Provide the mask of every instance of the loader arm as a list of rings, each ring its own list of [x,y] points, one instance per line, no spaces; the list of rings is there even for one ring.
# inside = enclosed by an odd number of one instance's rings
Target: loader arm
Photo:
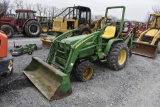
[[[77,61],[75,60],[81,57],[84,57],[91,56],[96,52],[94,51],[92,52],[84,55],[82,56],[81,55],[82,51],[88,50],[90,49],[91,51],[98,46],[97,43],[99,35],[100,37],[101,31],[99,31],[94,33],[81,37],[83,38],[79,40],[76,43],[72,44],[67,44],[67,42],[64,42],[63,44],[64,39],[63,41],[54,40],[55,44],[52,49],[53,49],[52,54],[51,52],[48,56],[48,58],[47,62],[52,65],[55,66],[63,71],[65,74],[70,75],[71,72],[75,62]],[[63,52],[61,51],[59,46],[62,45],[64,48]],[[66,49],[69,48],[68,50]],[[92,45],[89,45],[90,44]]]
[[[97,37],[100,36],[101,32],[99,31],[100,32],[96,32],[91,34],[87,36],[85,36],[87,37],[79,41],[74,45],[73,46],[68,59],[70,60],[67,61],[66,68],[67,66],[66,70],[66,74],[70,74],[74,65],[75,62],[78,57],[78,56],[80,52],[80,50],[83,50],[83,46],[84,47],[86,43],[90,42],[94,42],[92,41],[99,38]],[[86,47],[87,49],[92,48],[96,48],[98,46],[96,42],[95,45],[90,46],[92,47]]]
[[[71,35],[73,35],[73,34],[78,32],[79,30],[80,29],[76,29],[68,31],[57,37],[52,41],[51,47],[48,55],[47,58],[46,62],[49,64],[51,64],[52,59],[55,51],[55,46],[57,42],[62,40],[62,39],[66,38]]]

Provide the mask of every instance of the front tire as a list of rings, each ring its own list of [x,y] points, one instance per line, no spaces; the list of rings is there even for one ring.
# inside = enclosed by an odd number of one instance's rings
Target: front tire
[[[2,27],[1,25],[1,30],[6,34],[8,38],[12,38],[14,34],[14,29],[9,25],[3,25]]]
[[[115,44],[113,44],[107,57],[107,65],[110,69],[115,70],[119,70],[124,68],[126,64],[128,57],[128,52],[129,54],[128,49],[128,48],[124,43],[120,42],[119,42]]]
[[[157,45],[157,53],[160,54],[160,40]]]
[[[80,63],[75,66],[72,72],[73,72],[73,74],[77,80],[84,82],[87,81],[93,77],[94,72],[94,68],[92,63],[88,61],[84,61]]]
[[[37,21],[33,20],[32,20],[28,22],[27,23],[25,26],[25,32],[28,36],[29,37],[39,37],[41,33],[41,26]]]

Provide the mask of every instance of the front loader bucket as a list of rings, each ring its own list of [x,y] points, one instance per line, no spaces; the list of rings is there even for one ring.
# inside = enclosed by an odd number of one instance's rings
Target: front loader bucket
[[[133,43],[133,44],[135,48],[134,48],[130,51],[134,54],[140,55],[152,58],[155,58],[157,54],[157,46],[145,44],[134,42]]]
[[[70,80],[69,76],[64,73],[58,69],[57,69],[50,65],[45,62],[39,58],[37,57],[33,57],[31,63],[24,69],[24,73],[29,79],[40,91],[46,98],[50,100],[63,98],[64,97],[70,95],[72,91],[71,86]]]

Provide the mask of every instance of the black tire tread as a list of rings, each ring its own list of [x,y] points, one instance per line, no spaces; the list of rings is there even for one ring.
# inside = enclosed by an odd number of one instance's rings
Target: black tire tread
[[[89,31],[87,32],[92,33],[91,29],[87,26],[81,26],[80,28],[79,26],[80,34],[83,34],[84,31]]]
[[[94,65],[89,61],[84,61],[76,65],[76,67],[74,67],[73,72],[73,74],[78,81],[84,82],[85,81],[82,76],[83,73],[86,69],[87,68],[90,66],[92,66],[93,70],[95,69],[94,68]],[[94,73],[94,70],[93,72],[92,77],[90,78],[92,78]]]
[[[28,37],[39,37],[41,33],[41,25],[35,20],[31,20],[30,22],[29,20],[26,24],[24,30],[25,28],[25,33],[26,33]],[[34,35],[29,32],[29,28],[30,24],[34,24],[33,23],[38,25],[39,27],[39,32],[35,35]]]
[[[2,25],[1,28],[1,30],[5,33],[4,29],[9,28],[11,32],[11,35],[8,35],[6,34],[8,38],[12,38],[14,34],[14,29],[9,25]]]
[[[157,53],[160,54],[160,41],[158,41],[157,46]]]

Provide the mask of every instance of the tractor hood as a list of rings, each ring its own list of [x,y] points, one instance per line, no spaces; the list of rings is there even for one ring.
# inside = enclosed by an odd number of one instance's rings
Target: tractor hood
[[[66,43],[64,44],[72,45],[76,43],[78,41],[85,38],[85,37],[89,35],[80,35],[78,36],[72,37],[63,39],[62,41],[61,39],[61,43]]]
[[[153,37],[157,34],[159,30],[157,29],[152,29],[148,31],[145,35]]]

